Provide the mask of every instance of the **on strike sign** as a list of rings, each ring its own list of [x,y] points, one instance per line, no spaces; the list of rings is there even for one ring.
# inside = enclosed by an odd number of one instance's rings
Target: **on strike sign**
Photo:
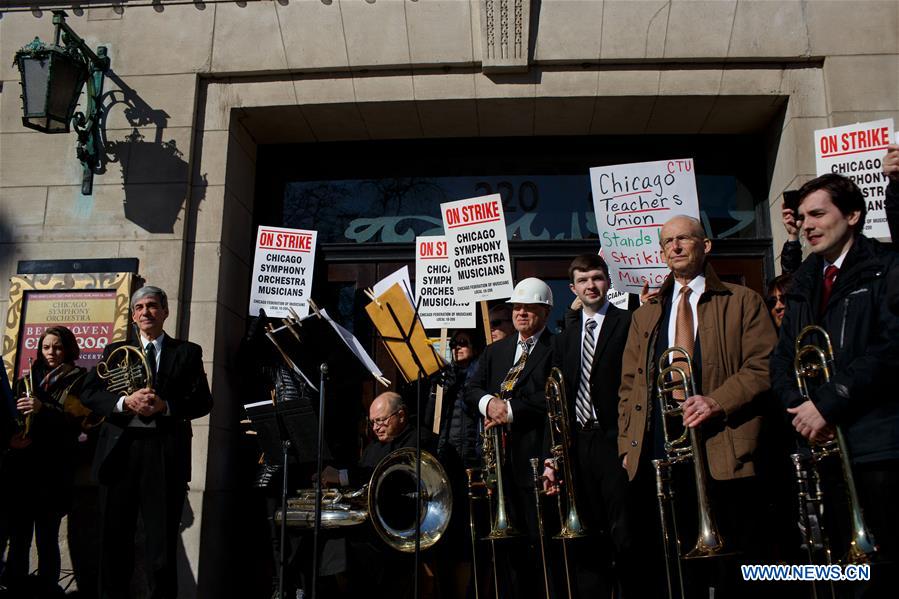
[[[416,295],[419,315],[425,328],[475,328],[474,303],[462,302],[455,298],[455,289],[453,285],[446,238],[442,236],[416,237]]]
[[[457,298],[466,301],[475,301],[509,298],[513,289],[505,222],[500,194],[484,196],[440,204],[441,209],[452,275]]]
[[[288,308],[292,307],[300,317],[307,316],[309,309],[307,300],[311,289],[317,232],[304,230],[273,227],[260,227],[257,234],[256,250],[251,285],[249,312],[251,316],[257,316],[261,307],[268,316],[285,317],[289,315]]]
[[[686,215],[698,218],[699,214],[693,159],[677,159],[591,168],[590,172],[595,216],[603,254],[609,266],[611,283],[620,292],[640,293],[645,282],[652,288],[659,288],[669,272],[660,247],[660,229],[673,216]]]
[[[854,181],[862,191],[867,204],[867,212],[863,232],[866,236],[890,240],[890,234],[883,205],[888,178],[882,172],[882,158],[890,141],[891,134],[894,130],[894,122],[892,118],[815,131],[816,165],[817,176],[827,173],[837,173]]]

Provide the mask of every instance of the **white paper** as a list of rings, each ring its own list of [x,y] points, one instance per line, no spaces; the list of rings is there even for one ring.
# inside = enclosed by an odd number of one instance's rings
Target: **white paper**
[[[895,130],[893,118],[814,131],[814,138],[816,157],[816,171],[819,176],[829,172],[843,175],[853,180],[864,194],[867,205],[867,211],[863,232],[868,237],[890,240],[890,233],[883,204],[888,178],[882,171],[882,160],[889,144],[890,133]]]
[[[378,282],[373,286],[372,291],[375,297],[379,297],[395,284],[399,284],[401,289],[403,290],[413,307],[415,306],[415,301],[412,293],[408,266],[404,266],[399,269]]]
[[[446,238],[442,236],[425,236],[416,238],[416,278],[415,295],[418,301],[418,312],[425,329],[453,328],[474,328],[476,324],[474,303],[460,301],[456,296],[448,254]]]
[[[665,222],[677,215],[686,215],[699,218],[698,200],[693,161],[688,158],[590,168],[594,209],[602,252],[609,266],[612,285],[619,291],[639,294],[647,281],[652,289],[660,287],[669,272],[660,247],[660,231]]]
[[[260,308],[264,309],[268,317],[288,317],[291,306],[301,317],[308,315],[309,309],[307,300],[311,291],[314,266],[317,231],[260,226],[257,233],[255,257],[250,288],[249,315],[258,317]]]
[[[440,204],[452,274],[457,298],[472,302],[495,299],[505,299],[511,296],[513,287],[505,220],[500,194],[484,196]]]

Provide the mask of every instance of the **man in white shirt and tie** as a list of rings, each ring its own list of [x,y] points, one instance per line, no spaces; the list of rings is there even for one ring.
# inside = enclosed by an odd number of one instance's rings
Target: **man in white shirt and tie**
[[[696,393],[683,400],[683,426],[697,428],[708,471],[713,509],[717,511],[717,521],[731,547],[752,554],[748,547],[754,508],[749,507],[755,488],[755,456],[761,424],[762,404],[759,397],[769,389],[768,357],[777,339],[761,295],[743,286],[722,282],[706,260],[713,245],[697,219],[681,215],[670,218],[660,230],[660,248],[671,271],[657,294],[634,312],[624,353],[618,411],[618,453],[629,478],[632,508],[642,513],[658,512],[654,460],[667,457],[656,383],[660,355],[672,345],[686,349],[693,359]],[[641,518],[644,528],[636,534],[651,557],[646,562],[661,575],[643,577],[645,581],[664,580],[664,558],[657,516]],[[695,570],[686,574],[688,593],[709,597],[707,585],[729,593],[740,572],[735,563],[725,571],[729,580],[697,578]],[[677,515],[685,554],[692,546],[695,532],[685,532],[687,522],[696,512],[692,509],[680,509]],[[675,468],[676,483],[689,478],[690,484],[679,488],[695,495],[691,468]],[[679,491],[678,506],[695,505]],[[652,596],[665,591],[659,587],[645,589]],[[669,429],[678,424],[669,420]]]
[[[191,450],[190,420],[208,414],[213,404],[202,362],[202,350],[198,345],[167,336],[162,329],[169,312],[166,293],[158,287],[143,286],[131,297],[132,319],[139,332],[139,339],[134,340],[144,354],[151,372],[150,384],[125,396],[108,390],[106,381],[94,370],[87,377],[81,399],[86,406],[105,419],[100,431],[93,467],[93,475],[100,485],[101,522],[100,599],[124,599],[131,596],[130,585],[134,567],[134,539],[138,513],[143,517],[146,545],[145,569],[149,585],[148,597],[169,599],[177,596],[176,557],[180,520],[190,474]],[[114,351],[125,343],[113,343],[104,349],[103,362]]]
[[[569,449],[573,470],[575,496],[579,516],[586,530],[586,537],[569,543],[569,553],[576,586],[580,597],[609,597],[618,583],[626,588],[638,573],[625,569],[636,562],[627,521],[627,476],[618,465],[617,448],[618,392],[621,374],[621,360],[630,323],[630,313],[612,306],[606,297],[610,286],[608,266],[599,254],[584,254],[574,258],[569,267],[570,288],[582,305],[578,319],[567,319],[567,328],[554,339],[553,365],[562,371],[572,445]],[[558,492],[556,465],[547,460],[544,488],[550,495]],[[569,493],[572,489],[570,484],[562,484]],[[617,565],[613,573],[613,560]]]

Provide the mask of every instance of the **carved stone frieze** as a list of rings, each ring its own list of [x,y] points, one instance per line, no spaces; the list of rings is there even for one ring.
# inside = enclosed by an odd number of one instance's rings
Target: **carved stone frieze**
[[[531,0],[480,0],[481,25],[482,69],[484,73],[497,72],[522,72],[528,70],[529,53]]]

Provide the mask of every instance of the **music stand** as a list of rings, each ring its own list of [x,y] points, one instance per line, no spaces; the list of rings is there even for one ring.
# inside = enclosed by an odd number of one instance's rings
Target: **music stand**
[[[389,353],[407,382],[416,381],[416,503],[413,596],[417,599],[419,594],[421,523],[421,412],[421,384],[423,379],[439,371],[445,364],[433,347],[425,334],[418,312],[418,306],[413,306],[398,284],[394,284],[385,292],[376,298],[369,292],[368,296],[373,300],[365,309],[380,335]]]

